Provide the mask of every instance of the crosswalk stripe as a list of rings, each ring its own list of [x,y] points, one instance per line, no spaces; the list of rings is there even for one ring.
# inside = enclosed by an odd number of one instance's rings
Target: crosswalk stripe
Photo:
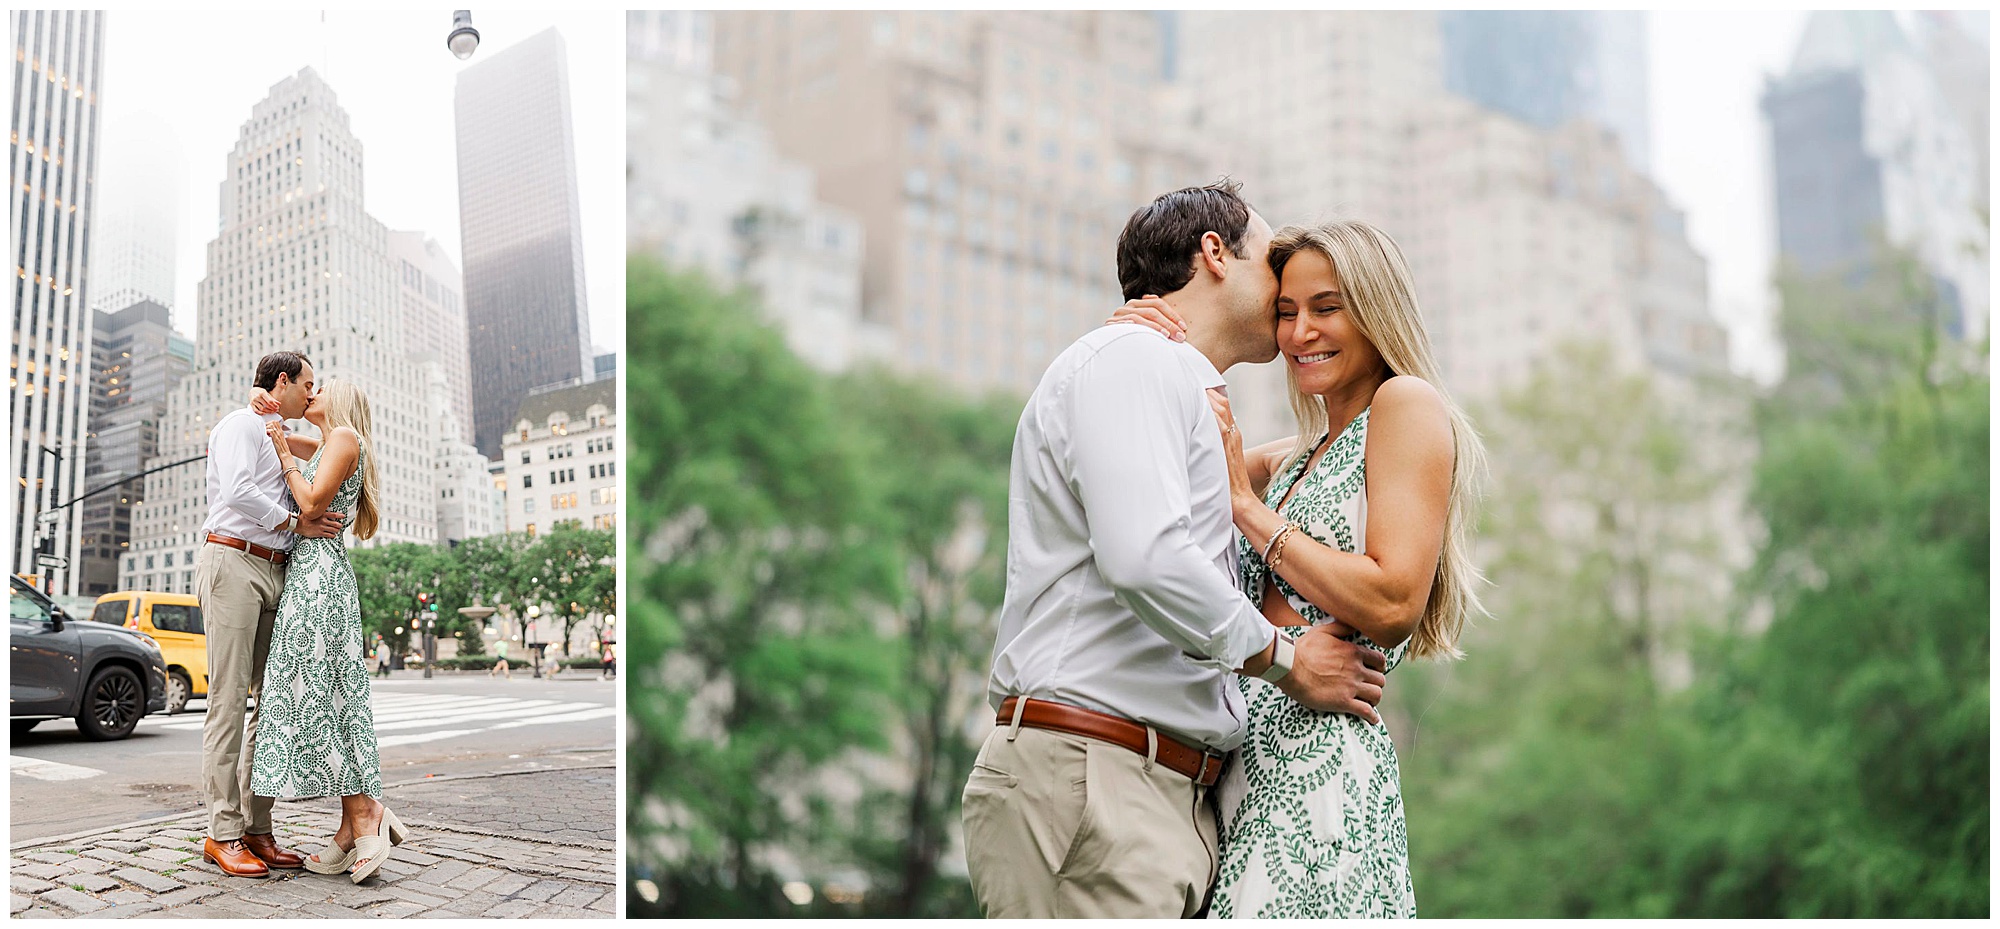
[[[512,721],[492,726],[473,729],[439,730],[378,738],[378,746],[382,747],[415,744],[477,734],[494,730],[545,724],[582,721],[615,716],[617,711],[611,707],[599,707],[593,710],[554,716],[536,717]]]
[[[24,776],[49,781],[61,781],[85,779],[105,774],[103,770],[17,755],[10,755],[10,774]]]
[[[403,734],[379,736],[378,746],[402,745],[447,739],[489,730],[557,722],[578,722],[615,715],[615,709],[588,702],[562,702],[544,699],[531,700],[503,697],[456,696],[382,693],[374,698],[376,732]],[[155,724],[157,728],[178,731],[198,731],[206,726],[203,718]],[[461,728],[464,724],[495,721],[492,725]]]
[[[524,711],[514,707],[501,707],[485,711],[460,714],[447,717],[399,721],[386,724],[378,722],[376,728],[378,732],[432,727],[479,720],[508,719],[522,716]],[[537,718],[549,713],[571,711],[589,708],[601,708],[594,704],[584,703],[569,703],[531,709],[526,715]]]

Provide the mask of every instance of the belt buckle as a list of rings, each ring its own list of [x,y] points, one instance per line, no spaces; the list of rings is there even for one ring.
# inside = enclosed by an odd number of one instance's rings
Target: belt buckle
[[[1194,781],[1199,785],[1205,781],[1208,767],[1211,760],[1215,761],[1218,766],[1218,781],[1220,767],[1224,760],[1224,756],[1212,753],[1204,749],[1201,754],[1201,761]]]

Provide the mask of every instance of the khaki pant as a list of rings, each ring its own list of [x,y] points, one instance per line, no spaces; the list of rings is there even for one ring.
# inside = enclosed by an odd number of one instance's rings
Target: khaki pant
[[[250,789],[258,713],[246,710],[246,699],[260,691],[286,568],[219,544],[203,543],[197,556],[196,592],[202,609],[209,673],[206,717],[203,733],[203,789],[210,816],[209,837],[224,843],[246,834],[271,834],[273,798],[255,796]]]
[[[1004,724],[986,739],[963,795],[964,835],[972,887],[986,918],[1188,918],[1200,912],[1215,877],[1217,862],[1217,823],[1204,789],[1186,777],[1123,747],[1092,739],[1025,727],[1014,730]]]

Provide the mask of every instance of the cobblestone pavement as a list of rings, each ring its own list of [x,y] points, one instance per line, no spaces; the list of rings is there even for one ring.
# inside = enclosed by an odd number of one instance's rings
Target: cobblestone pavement
[[[538,836],[541,840],[608,850],[614,850],[617,836],[616,795],[618,780],[614,767],[528,772],[489,777],[423,780],[397,789],[389,796],[399,804],[422,810],[430,821],[449,824],[457,831],[504,836]],[[514,799],[507,802],[494,802],[495,792]]]
[[[265,879],[226,878],[200,855],[207,814],[199,812],[87,834],[29,843],[10,849],[10,918],[41,918],[145,916],[171,918],[359,917],[610,918],[616,914],[615,772],[607,767],[432,780],[390,787],[386,793],[411,832],[376,876],[357,886],[344,875],[324,876],[305,871],[276,871]],[[274,825],[281,844],[303,853],[319,848],[337,825],[338,807],[335,801],[279,803]]]

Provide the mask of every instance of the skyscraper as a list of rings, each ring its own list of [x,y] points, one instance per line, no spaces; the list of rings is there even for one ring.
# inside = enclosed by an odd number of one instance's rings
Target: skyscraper
[[[1637,11],[1480,11],[1445,11],[1438,14],[1447,88],[1480,104],[1543,128],[1554,128],[1574,119],[1589,119],[1618,135],[1627,163],[1644,171],[1649,166],[1650,134],[1645,13]]]
[[[863,322],[861,302],[864,235],[858,218],[820,200],[811,168],[777,153],[767,128],[737,112],[730,99],[730,79],[712,73],[711,13],[700,11],[633,11],[628,13],[627,110],[627,242],[630,252],[648,254],[678,268],[699,268],[723,286],[745,285],[756,291],[796,355],[825,370],[841,370],[878,347],[880,327]]]
[[[462,276],[442,246],[421,231],[390,231],[391,256],[397,265],[404,346],[413,355],[439,367],[443,384],[427,386],[427,395],[440,393],[459,429],[451,438],[464,442],[472,442],[472,408],[465,307],[462,298]]]
[[[381,481],[379,530],[371,544],[437,539],[434,487],[435,426],[426,398],[424,359],[410,352],[387,228],[364,211],[362,148],[331,88],[309,67],[275,84],[242,126],[221,187],[221,233],[207,247],[207,274],[198,286],[196,359],[192,370],[172,393],[161,439],[160,463],[201,453],[214,422],[249,399],[256,361],[274,350],[302,351],[312,361],[320,383],[338,377],[356,382],[370,400],[373,425],[370,448]],[[177,591],[193,590],[195,553],[208,507],[203,468],[189,465],[148,477],[144,501],[135,513],[134,542],[121,567],[122,587]]]
[[[15,481],[10,538],[14,572],[44,577],[43,589],[75,596],[81,575],[75,568],[83,525],[76,508],[50,509],[79,495],[82,487],[92,348],[88,265],[93,221],[104,13],[84,11],[15,11],[11,16],[15,52],[10,145],[11,218],[17,275],[13,299],[14,333],[10,361],[10,403]],[[54,564],[38,569],[38,551],[44,538]]]
[[[141,473],[158,454],[160,430],[167,412],[169,396],[193,365],[194,344],[173,329],[168,306],[144,299],[115,313],[97,312],[93,336],[90,429],[85,467],[87,489],[105,488]],[[144,483],[136,481],[80,504],[84,523],[81,558],[81,595],[98,596],[116,588],[119,560],[131,544],[134,506],[144,497]]]
[[[142,301],[150,301],[172,310],[176,303],[176,261],[181,212],[182,164],[171,127],[150,114],[133,114],[106,128],[100,172],[98,215],[93,236],[91,304],[95,310],[113,314]]]
[[[861,283],[862,321],[883,331],[894,363],[969,389],[1005,388],[1026,394],[1058,351],[1123,303],[1116,275],[1116,240],[1130,213],[1160,192],[1213,179],[1178,129],[1160,119],[1162,20],[1145,11],[943,12],[734,11],[715,14],[715,68],[739,87],[738,110],[768,128],[778,153],[813,170],[820,199],[859,219],[865,238]]]
[[[456,85],[455,114],[466,307],[470,350],[474,440],[483,455],[498,456],[501,436],[530,388],[589,376],[592,366],[565,44],[553,28],[529,38],[462,72]]]
[[[1843,11],[1812,13],[1787,73],[1769,82],[1762,102],[1771,132],[1779,253],[1805,272],[1867,274],[1874,257],[1874,239],[1879,236],[1913,251],[1931,275],[1946,304],[1948,331],[1973,341],[1985,337],[1989,281],[1981,154],[1932,66],[1888,12]]]
[[[1622,363],[1687,380],[1721,372],[1726,348],[1721,329],[1708,315],[1705,261],[1689,246],[1679,212],[1627,157],[1622,142],[1590,120],[1569,120],[1549,128],[1448,91],[1444,33],[1432,12],[1225,13],[1186,11],[1180,73],[1191,89],[1190,112],[1204,138],[1215,140],[1225,168],[1246,180],[1246,194],[1274,225],[1337,218],[1362,218],[1390,232],[1408,259],[1448,390],[1461,400],[1489,400],[1522,378],[1561,341],[1585,334],[1605,341]],[[1239,423],[1251,442],[1289,434],[1292,427],[1282,371],[1277,364],[1240,367],[1230,375]],[[1235,88],[1260,87],[1248,100]]]

